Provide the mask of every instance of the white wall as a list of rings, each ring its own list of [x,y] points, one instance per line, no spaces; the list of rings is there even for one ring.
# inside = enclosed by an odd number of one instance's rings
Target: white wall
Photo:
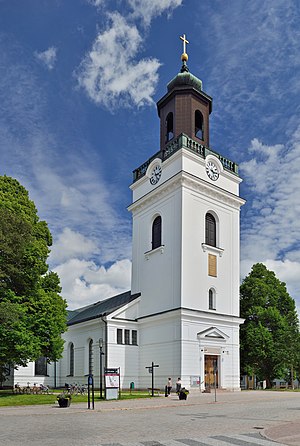
[[[133,265],[132,270],[132,293],[142,292],[142,297],[139,308],[139,316],[148,315],[178,307],[180,306],[181,277],[180,273],[181,261],[181,193],[180,188],[169,190],[163,196],[155,196],[155,202],[146,204],[133,211],[133,248],[132,261]],[[152,227],[153,220],[159,214],[162,219],[162,242],[163,248],[151,251]]]

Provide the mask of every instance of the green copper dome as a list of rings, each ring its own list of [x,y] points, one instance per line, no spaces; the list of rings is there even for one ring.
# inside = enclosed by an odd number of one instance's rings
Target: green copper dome
[[[198,78],[189,72],[187,71],[186,71],[178,73],[167,85],[168,92],[169,92],[176,87],[182,87],[189,86],[196,89],[197,91],[202,92],[202,81]]]

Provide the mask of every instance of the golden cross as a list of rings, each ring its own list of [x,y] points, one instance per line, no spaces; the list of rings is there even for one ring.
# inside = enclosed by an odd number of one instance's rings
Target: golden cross
[[[182,37],[181,35],[180,38],[183,42],[183,53],[186,53],[186,44],[190,43],[189,42],[186,38],[186,36],[184,33]]]

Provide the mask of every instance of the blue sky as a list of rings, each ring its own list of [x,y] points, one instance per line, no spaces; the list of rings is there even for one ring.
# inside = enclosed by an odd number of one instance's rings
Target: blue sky
[[[49,266],[60,274],[64,295],[71,309],[130,289],[131,249],[131,217],[126,208],[131,200],[129,187],[133,171],[159,149],[159,123],[155,103],[166,91],[166,84],[179,72],[182,47],[179,36],[185,33],[190,43],[188,47],[190,71],[202,80],[204,91],[213,97],[213,111],[210,122],[210,144],[217,152],[239,163],[242,178],[241,195],[248,201],[241,211],[241,273],[243,278],[255,262],[262,261],[287,283],[288,290],[300,306],[300,181],[300,3],[296,0],[115,0],[0,0],[0,173],[15,177],[28,189],[42,219],[47,221],[54,240]]]

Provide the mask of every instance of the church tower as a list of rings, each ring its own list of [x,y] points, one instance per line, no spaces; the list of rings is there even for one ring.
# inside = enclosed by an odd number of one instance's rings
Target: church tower
[[[240,179],[237,164],[225,158],[210,147],[209,136],[209,117],[212,110],[212,98],[202,90],[202,81],[189,72],[187,65],[186,38],[183,34],[182,70],[167,84],[167,93],[156,103],[160,121],[160,150],[134,171],[134,176],[132,185],[133,201],[129,208],[133,217],[132,294],[141,293],[138,312],[139,332],[141,388],[148,381],[143,368],[153,361],[160,365],[157,374],[158,385],[164,385],[166,376],[181,377],[184,385],[189,386],[196,382],[204,389],[213,385],[215,380],[218,387],[234,390],[239,390],[239,326],[242,321],[239,317],[239,223],[240,207],[245,203],[239,196]]]

